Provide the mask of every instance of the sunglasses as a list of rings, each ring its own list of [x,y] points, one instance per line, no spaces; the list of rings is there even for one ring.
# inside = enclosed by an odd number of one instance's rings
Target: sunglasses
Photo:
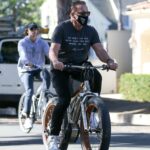
[[[85,16],[89,16],[90,15],[90,11],[86,11],[88,12],[77,12],[78,15]]]

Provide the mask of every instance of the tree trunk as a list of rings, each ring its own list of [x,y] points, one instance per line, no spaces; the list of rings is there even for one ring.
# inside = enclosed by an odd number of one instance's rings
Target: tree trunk
[[[57,5],[58,19],[58,23],[59,23],[65,20],[69,19],[69,15],[68,12],[72,2],[72,0],[57,0]]]

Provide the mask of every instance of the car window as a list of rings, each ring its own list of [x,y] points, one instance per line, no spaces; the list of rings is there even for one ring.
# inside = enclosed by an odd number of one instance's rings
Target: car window
[[[19,55],[18,54],[17,47],[18,41],[6,41],[2,43],[1,50],[1,62],[3,63],[16,64],[18,61]]]

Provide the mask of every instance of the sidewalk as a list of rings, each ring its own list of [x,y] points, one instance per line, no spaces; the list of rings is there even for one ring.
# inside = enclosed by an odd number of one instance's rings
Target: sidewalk
[[[116,124],[131,125],[150,125],[150,102],[136,102],[124,100],[120,94],[102,94],[101,96],[106,104],[109,110],[110,114],[110,116],[112,124]]]

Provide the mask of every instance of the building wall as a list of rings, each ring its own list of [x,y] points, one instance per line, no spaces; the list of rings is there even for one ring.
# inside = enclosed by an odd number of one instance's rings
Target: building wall
[[[129,16],[132,18],[133,25],[132,26],[132,30],[131,45],[133,41],[135,43],[132,48],[133,54],[133,65],[132,63],[133,70],[132,72],[136,74],[149,74],[150,72],[150,46],[149,42],[150,36],[150,12],[145,13],[145,12],[141,13],[133,13]]]
[[[132,72],[132,52],[130,48],[129,47],[129,43],[128,43],[130,36],[130,31],[124,31],[126,30],[119,31],[115,30],[111,30],[107,32],[107,38],[108,52],[112,58],[115,58],[119,65],[118,69],[117,70],[117,78],[119,78],[121,74],[128,72]]]
[[[144,73],[148,73],[149,75],[150,71],[150,27],[146,29],[141,33],[141,50],[142,50],[141,55],[142,59],[141,57],[142,67],[142,72]]]
[[[85,0],[88,8],[91,13],[89,17],[89,24],[95,27],[99,35],[102,42],[104,42],[106,38],[106,31],[107,31],[110,24],[111,24],[106,18],[100,11],[92,2],[91,0]]]

